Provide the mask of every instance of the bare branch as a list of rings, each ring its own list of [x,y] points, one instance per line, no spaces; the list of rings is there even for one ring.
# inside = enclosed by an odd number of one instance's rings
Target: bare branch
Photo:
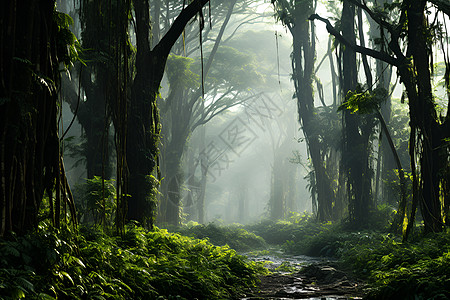
[[[224,41],[224,43],[227,43],[237,32],[240,27],[246,24],[252,24],[259,23],[259,21],[254,21],[263,17],[259,16],[257,16],[245,21],[241,22],[230,35]]]

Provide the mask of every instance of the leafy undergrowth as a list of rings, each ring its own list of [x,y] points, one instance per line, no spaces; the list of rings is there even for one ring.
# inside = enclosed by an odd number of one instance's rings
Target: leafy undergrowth
[[[111,237],[93,228],[82,228],[80,234],[74,234],[66,230],[59,231],[43,229],[33,235],[0,241],[0,298],[5,299],[84,299],[226,299],[235,297],[246,288],[257,285],[258,275],[268,271],[260,264],[251,262],[228,247],[217,247],[206,241],[169,233],[165,230],[147,231],[140,227],[130,226],[123,238]]]
[[[332,222],[324,223],[317,222],[314,216],[309,213],[297,214],[299,213],[291,213],[290,217],[285,220],[280,220],[276,221],[272,220],[263,220],[256,224],[247,226],[246,228],[264,239],[268,243],[272,245],[280,245],[287,244],[292,245],[285,247],[288,253],[297,252],[290,250],[291,246],[294,244],[300,243],[297,248],[302,250],[306,248],[304,244],[308,242],[307,240],[311,239],[323,232],[329,231],[333,227],[331,223]]]
[[[266,249],[267,245],[264,239],[254,233],[249,232],[243,228],[243,226],[239,224],[234,224],[226,226],[210,223],[206,225],[201,225],[197,223],[190,222],[186,226],[179,228],[173,229],[182,234],[200,239],[208,239],[213,244],[219,246],[223,246],[227,245],[231,248],[241,252],[246,252],[261,249]]]
[[[450,233],[441,233],[424,236],[417,233],[408,243],[402,243],[400,236],[390,233],[385,229],[389,227],[388,221],[384,225],[379,221],[376,229],[356,231],[352,229],[346,224],[317,223],[312,217],[305,215],[303,217],[280,222],[265,223],[270,233],[277,237],[270,241],[281,243],[286,253],[297,255],[301,254],[316,256],[334,257],[346,267],[351,267],[355,276],[367,282],[367,299],[450,299]],[[261,225],[257,223],[255,232],[266,238],[267,233],[259,232]]]
[[[342,250],[341,259],[346,263],[353,266],[356,273],[368,278],[368,299],[450,299],[450,233],[440,233],[426,236],[409,243],[401,243],[400,238],[387,234],[379,234],[359,242],[353,241],[347,241]]]

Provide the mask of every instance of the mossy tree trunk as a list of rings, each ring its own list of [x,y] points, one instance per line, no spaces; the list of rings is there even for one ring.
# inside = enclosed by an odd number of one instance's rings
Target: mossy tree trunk
[[[48,194],[52,221],[54,225],[60,226],[60,213],[64,206],[62,202],[70,192],[65,179],[60,151],[57,122],[57,110],[58,106],[57,89],[60,79],[59,64],[65,57],[66,44],[60,38],[60,32],[56,22],[55,1],[24,1],[7,1],[1,4],[0,23],[0,42],[1,46],[0,57],[1,78],[0,83],[0,203],[0,237],[13,231],[21,235],[31,229],[36,229],[38,224],[38,212],[43,201],[44,191]]]
[[[356,227],[362,227],[366,225],[368,220],[369,212],[372,208],[372,189],[371,185],[372,175],[370,164],[370,143],[369,139],[372,133],[375,125],[373,115],[362,116],[353,114],[349,111],[343,111],[343,149],[342,153],[343,167],[341,171],[345,173],[346,180],[346,191],[348,199],[350,222]],[[343,47],[342,52],[342,96],[345,102],[347,93],[356,89],[358,83],[357,79],[358,65],[355,51],[348,47]],[[342,36],[353,44],[356,43],[355,24],[355,6],[348,0],[344,1],[341,19],[342,27]]]
[[[156,171],[158,164],[158,152],[160,129],[159,113],[156,102],[160,84],[170,50],[178,38],[182,33],[184,28],[189,21],[209,0],[201,0],[193,2],[183,9],[170,28],[154,48],[150,50],[150,27],[149,0],[135,0],[137,52],[136,57],[136,74],[132,86],[130,104],[128,111],[127,136],[127,164],[129,173],[128,184],[128,193],[131,197],[128,201],[128,210],[127,219],[136,220],[152,227],[155,211],[155,199],[150,199],[155,182],[149,179],[149,175]]]

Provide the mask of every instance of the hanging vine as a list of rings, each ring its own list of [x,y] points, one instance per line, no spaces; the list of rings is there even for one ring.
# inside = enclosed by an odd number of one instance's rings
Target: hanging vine
[[[14,232],[21,234],[37,228],[39,220],[39,212],[46,196],[50,212],[43,217],[50,219],[55,227],[59,227],[61,223],[61,209],[65,221],[67,215],[65,210],[69,207],[70,223],[77,225],[75,209],[63,166],[58,133],[58,93],[60,82],[59,64],[64,63],[67,68],[76,57],[76,39],[68,29],[71,19],[66,15],[55,11],[55,1],[40,2],[30,1],[10,1],[4,4],[0,19],[0,42],[2,46],[0,62],[1,66],[0,113],[1,158],[0,177],[0,237]]]

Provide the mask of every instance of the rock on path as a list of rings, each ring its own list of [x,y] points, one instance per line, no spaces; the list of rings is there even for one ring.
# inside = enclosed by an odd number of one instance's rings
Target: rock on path
[[[248,296],[242,299],[248,300],[267,299],[308,299],[327,300],[336,299],[340,300],[349,299],[361,299],[361,284],[355,280],[350,278],[345,272],[339,270],[337,266],[324,263],[314,263],[304,267],[299,271],[292,274],[271,273],[273,274],[261,278],[261,282],[259,287],[259,291],[250,292]]]

